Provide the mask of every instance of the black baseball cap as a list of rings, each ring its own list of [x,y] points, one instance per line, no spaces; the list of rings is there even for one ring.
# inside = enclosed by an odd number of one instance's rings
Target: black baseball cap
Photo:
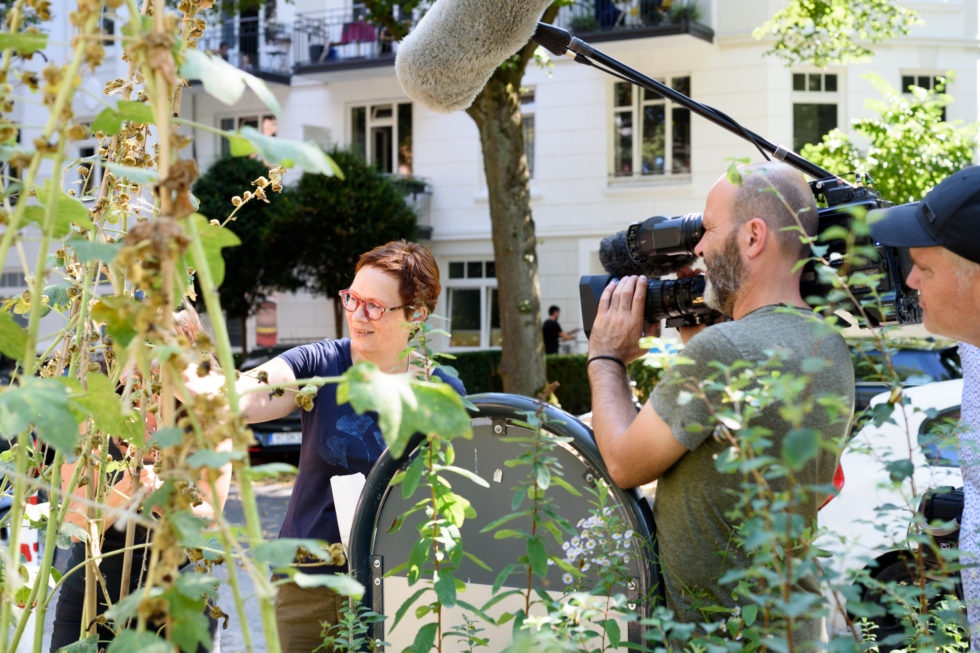
[[[917,247],[942,246],[971,261],[980,263],[980,166],[970,166],[951,175],[934,187],[921,201],[873,211],[869,215],[871,236],[882,245],[901,247]]]

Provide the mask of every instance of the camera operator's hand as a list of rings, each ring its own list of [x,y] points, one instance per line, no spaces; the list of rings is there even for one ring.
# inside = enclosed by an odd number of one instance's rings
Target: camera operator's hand
[[[644,311],[647,287],[647,280],[645,276],[628,276],[606,286],[599,301],[597,313],[589,339],[589,357],[600,356],[613,356],[626,364],[642,356],[647,351],[638,346],[643,333]]]

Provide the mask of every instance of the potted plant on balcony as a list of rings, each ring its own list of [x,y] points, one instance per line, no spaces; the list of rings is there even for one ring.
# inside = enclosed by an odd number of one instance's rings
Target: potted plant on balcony
[[[569,28],[572,33],[584,33],[597,31],[599,27],[599,23],[595,16],[590,14],[580,14],[572,17],[569,22]]]
[[[690,23],[697,22],[701,17],[701,10],[699,6],[695,4],[686,2],[681,4],[673,4],[669,11],[669,18],[671,23]]]
[[[274,21],[268,21],[265,27],[265,40],[267,44],[279,46],[288,46],[292,39],[289,30],[285,24]]]

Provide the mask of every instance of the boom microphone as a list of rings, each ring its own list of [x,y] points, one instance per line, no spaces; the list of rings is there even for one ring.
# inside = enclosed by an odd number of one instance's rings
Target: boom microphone
[[[469,107],[501,63],[528,43],[536,29],[539,17],[553,0],[437,0],[398,47],[395,64],[396,74],[406,94],[431,110],[440,113],[449,113]]]

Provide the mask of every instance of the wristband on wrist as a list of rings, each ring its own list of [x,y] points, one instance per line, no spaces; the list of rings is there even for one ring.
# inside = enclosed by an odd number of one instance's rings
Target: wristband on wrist
[[[586,366],[587,367],[597,360],[607,360],[612,361],[616,363],[621,366],[624,371],[627,371],[627,367],[625,363],[620,359],[613,356],[605,355],[597,355],[588,359]]]

